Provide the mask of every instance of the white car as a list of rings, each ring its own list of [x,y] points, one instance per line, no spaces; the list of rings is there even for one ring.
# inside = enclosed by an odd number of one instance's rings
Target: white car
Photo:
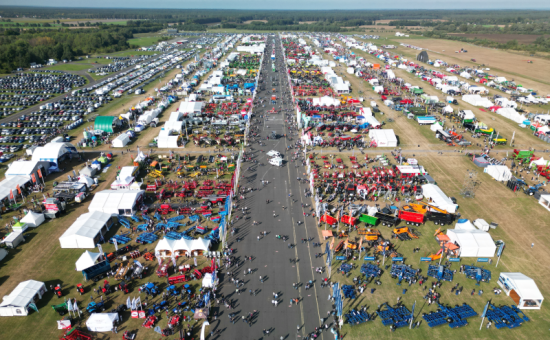
[[[280,158],[282,157],[280,153],[277,151],[273,150],[266,152],[267,156],[272,157],[276,157]]]

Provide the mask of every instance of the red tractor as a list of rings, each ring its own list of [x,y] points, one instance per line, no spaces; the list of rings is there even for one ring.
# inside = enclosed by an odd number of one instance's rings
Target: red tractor
[[[111,291],[111,286],[110,286],[108,281],[106,280],[104,280],[104,285],[101,289],[101,290],[105,295],[109,295]]]
[[[57,296],[59,298],[63,296],[63,294],[60,286],[56,286],[54,289],[54,292]]]
[[[161,204],[157,211],[158,211],[159,214],[164,215],[169,214],[169,213],[174,211],[170,204]]]
[[[120,291],[121,290],[124,294],[128,294],[129,293],[129,289],[127,283],[123,280],[119,283],[118,287]]]
[[[80,295],[84,294],[84,288],[83,284],[79,283],[76,288],[78,293],[80,293]]]

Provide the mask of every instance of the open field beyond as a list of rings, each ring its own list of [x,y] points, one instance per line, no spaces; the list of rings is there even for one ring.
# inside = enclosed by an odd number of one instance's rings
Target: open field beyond
[[[456,33],[452,33],[448,35],[450,35],[472,39],[485,39],[493,41],[500,43],[505,43],[509,41],[515,40],[521,44],[529,44],[533,42],[538,38],[543,35],[518,34],[472,34]]]
[[[450,64],[456,63],[462,66],[475,66],[483,64],[487,67],[491,69],[491,73],[506,77],[508,79],[514,79],[517,83],[529,88],[535,89],[543,95],[550,93],[550,81],[542,75],[550,74],[550,61],[542,58],[535,57],[528,57],[505,51],[476,46],[472,44],[455,41],[439,39],[419,39],[414,41],[413,45],[427,49],[430,59],[435,59],[440,58]],[[418,51],[407,48],[401,47],[397,50],[408,56],[415,57]],[[400,43],[412,43],[405,38],[405,39],[395,37],[394,40]],[[454,53],[462,48],[468,50],[468,53]],[[527,60],[533,60],[532,64],[527,63]],[[476,59],[475,63],[470,59]]]

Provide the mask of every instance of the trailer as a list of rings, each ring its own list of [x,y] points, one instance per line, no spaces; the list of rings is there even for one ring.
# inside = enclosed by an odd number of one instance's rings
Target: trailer
[[[362,222],[363,222],[368,225],[376,226],[377,222],[378,222],[378,218],[376,218],[376,217],[364,214],[363,214],[359,217],[359,221]]]
[[[453,214],[428,211],[425,217],[426,219],[427,220],[432,222],[436,225],[440,225],[443,226],[447,224],[451,224],[455,219],[455,215]]]
[[[375,215],[376,218],[381,221],[382,225],[384,226],[391,227],[398,224],[399,222],[399,218],[394,216],[385,214],[383,213],[377,212]]]
[[[107,261],[103,261],[83,270],[82,272],[84,277],[86,281],[91,279],[94,283],[101,279],[105,277],[107,272],[111,271],[111,266],[109,262]]]
[[[399,211],[398,217],[402,220],[406,222],[406,224],[410,224],[412,225],[419,226],[424,223],[424,215],[420,213],[407,211]]]

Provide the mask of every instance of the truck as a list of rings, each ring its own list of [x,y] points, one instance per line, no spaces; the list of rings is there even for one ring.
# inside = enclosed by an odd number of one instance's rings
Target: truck
[[[111,271],[111,266],[109,262],[107,261],[103,261],[83,270],[82,272],[85,280],[91,280],[94,282],[96,282],[105,277],[107,272]]]
[[[385,226],[391,227],[398,224],[399,222],[399,218],[394,216],[385,214],[383,213],[377,212],[375,215],[376,218],[381,221],[382,225]]]
[[[376,218],[376,217],[364,214],[361,214],[360,218],[359,216],[359,221],[362,222],[363,222],[368,225],[376,226],[377,222],[378,222],[378,218]]]
[[[356,224],[357,223],[357,219],[353,217],[346,215],[342,215],[341,222],[345,224],[351,225],[352,226]]]
[[[455,215],[453,214],[447,213],[443,213],[431,211],[428,211],[425,216],[426,220],[434,222],[435,225],[439,225],[443,226],[447,224],[451,224],[455,219]]]
[[[404,211],[400,210],[398,216],[399,218],[404,221],[408,224],[419,226],[424,223],[424,215],[420,213],[416,212]]]

